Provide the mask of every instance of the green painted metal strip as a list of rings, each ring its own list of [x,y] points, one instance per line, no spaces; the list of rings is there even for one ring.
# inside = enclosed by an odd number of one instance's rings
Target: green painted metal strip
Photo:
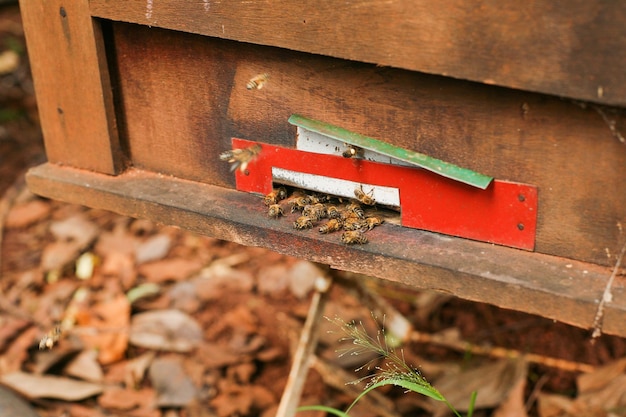
[[[416,152],[404,149],[339,127],[294,114],[288,119],[289,123],[343,142],[415,165],[448,178],[482,189],[486,189],[493,179],[493,178],[459,166]]]

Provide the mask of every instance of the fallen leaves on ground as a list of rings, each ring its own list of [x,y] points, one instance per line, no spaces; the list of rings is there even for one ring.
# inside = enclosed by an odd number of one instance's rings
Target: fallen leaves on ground
[[[260,249],[245,247],[100,211],[29,197],[16,206],[5,240],[0,310],[0,381],[26,397],[47,403],[37,411],[44,417],[64,413],[70,417],[117,415],[121,417],[274,415],[291,363],[291,354],[308,309],[309,298],[320,269],[309,263]],[[526,363],[522,360],[473,361],[462,368],[455,362],[428,363],[405,350],[407,360],[413,360],[460,411],[466,409],[472,390],[478,390],[477,409],[492,409],[497,417],[527,417]],[[538,416],[555,417],[620,408],[626,382],[624,367],[612,367],[579,378],[578,398],[539,394]],[[415,411],[447,413],[416,394],[406,394],[387,389],[381,390],[375,407],[356,407],[353,416],[366,417],[385,409],[385,415],[415,415]],[[373,336],[379,329],[357,294],[335,286],[325,315],[362,323]],[[328,333],[328,323],[324,323],[320,341],[320,358],[350,372],[371,360],[370,370],[378,364],[376,355],[337,355],[339,332]],[[354,392],[339,394],[342,385],[335,382],[328,388],[317,372],[311,371],[302,397],[308,403],[349,404]],[[434,315],[447,305],[435,297],[426,302],[422,296],[420,307]],[[424,324],[427,317],[406,301],[402,312]],[[48,334],[53,345],[51,351],[38,351],[39,341]]]

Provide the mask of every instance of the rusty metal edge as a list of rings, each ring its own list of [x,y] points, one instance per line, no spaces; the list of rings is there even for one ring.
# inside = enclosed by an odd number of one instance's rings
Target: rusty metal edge
[[[518,250],[391,225],[369,231],[370,243],[356,247],[349,247],[340,243],[336,236],[321,235],[313,230],[306,232],[294,231],[289,222],[269,219],[259,197],[251,194],[134,169],[115,177],[47,163],[31,169],[27,175],[27,184],[31,191],[44,197],[111,211],[133,217],[150,219],[163,224],[175,225],[194,232],[250,246],[262,246],[277,252],[329,265],[333,268],[366,274],[405,284],[417,289],[427,289],[452,294],[458,297],[543,316],[582,328],[590,328],[611,269],[564,258]],[[612,302],[606,306],[603,332],[626,337],[626,293],[621,289],[615,289]]]

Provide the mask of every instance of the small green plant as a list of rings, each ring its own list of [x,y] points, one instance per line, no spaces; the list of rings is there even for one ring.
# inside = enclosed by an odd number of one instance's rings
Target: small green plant
[[[305,406],[298,408],[298,411],[316,410],[326,412],[341,417],[350,417],[348,413],[357,403],[361,399],[371,391],[385,385],[394,385],[403,388],[408,392],[414,392],[444,403],[458,417],[462,417],[460,413],[453,407],[441,393],[426,380],[419,370],[407,364],[402,353],[397,354],[395,347],[389,344],[383,326],[378,332],[375,338],[369,335],[361,323],[347,323],[339,318],[327,319],[340,327],[345,336],[342,340],[351,341],[353,346],[341,352],[340,356],[349,354],[358,355],[367,352],[374,352],[378,354],[378,358],[384,358],[383,365],[375,368],[378,372],[351,382],[355,384],[369,379],[364,389],[346,410],[342,411],[335,408],[321,405]],[[476,396],[475,391],[470,400],[467,417],[472,417]],[[371,361],[357,369],[357,372],[371,365]]]

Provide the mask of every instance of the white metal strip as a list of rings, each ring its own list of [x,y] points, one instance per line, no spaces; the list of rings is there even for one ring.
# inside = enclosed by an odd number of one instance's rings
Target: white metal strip
[[[322,154],[328,154],[337,156],[341,156],[344,151],[348,149],[346,143],[306,129],[298,126],[297,131],[296,149],[304,151]],[[362,159],[389,164],[413,167],[418,169],[415,165],[368,150],[363,149]]]
[[[273,167],[272,174],[274,182],[318,192],[323,193],[330,194],[346,198],[355,198],[354,190],[362,187],[363,191],[371,196],[375,199],[377,204],[400,208],[400,202],[399,191],[397,188],[361,183],[329,177],[318,175],[299,172]]]

